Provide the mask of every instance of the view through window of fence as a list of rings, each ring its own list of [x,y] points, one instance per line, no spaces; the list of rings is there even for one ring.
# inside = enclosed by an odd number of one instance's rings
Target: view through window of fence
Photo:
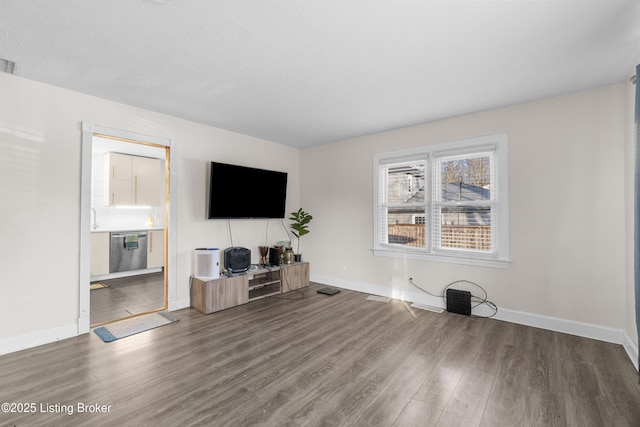
[[[434,231],[439,234],[439,247],[446,248],[466,249],[480,251],[492,251],[492,222],[491,189],[492,177],[491,156],[483,154],[471,157],[451,158],[446,157],[439,160],[440,166],[440,194],[435,197],[436,201],[435,205],[440,217],[440,227]]]
[[[488,154],[479,156],[445,157],[437,159],[438,169],[434,175],[434,179],[439,179],[433,190],[433,208],[431,213],[438,222],[433,227],[434,247],[488,251],[492,251],[491,158]],[[423,248],[428,244],[426,237],[428,202],[425,196],[426,182],[424,161],[391,165],[387,169],[387,205],[388,243]]]

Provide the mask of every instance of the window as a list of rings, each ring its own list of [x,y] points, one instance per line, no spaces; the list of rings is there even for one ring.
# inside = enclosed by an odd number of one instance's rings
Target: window
[[[415,150],[381,154],[374,157],[375,185],[374,242],[374,255],[397,256],[488,266],[506,267],[508,262],[507,161],[505,134],[471,140],[430,146]]]

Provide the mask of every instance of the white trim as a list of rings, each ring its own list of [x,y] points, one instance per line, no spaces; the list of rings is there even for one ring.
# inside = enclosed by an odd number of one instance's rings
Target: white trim
[[[440,155],[441,151],[450,152],[454,152],[458,150],[462,153],[467,153],[483,148],[495,147],[496,143],[507,142],[507,133],[502,133],[452,142],[446,142],[391,152],[375,154],[374,160],[388,159],[391,161],[397,159],[403,159],[408,157],[423,158],[426,151],[433,153],[435,155]]]
[[[509,322],[573,335],[597,340],[622,345],[623,341],[623,331],[620,329],[611,328],[598,325],[564,319],[536,314],[505,309],[499,309],[495,319]]]
[[[450,256],[440,253],[431,253],[416,251],[404,250],[404,248],[394,250],[381,248],[371,250],[375,256],[381,256],[404,259],[408,259],[439,262],[486,267],[501,268],[505,269],[509,267],[510,260],[506,260],[491,258],[481,258],[482,254],[474,254],[474,257],[465,257],[460,255]]]
[[[509,180],[508,163],[508,153],[507,134],[497,136],[499,141],[495,153],[496,164],[498,168],[496,174],[496,185],[498,189],[497,196],[499,198],[503,197],[507,200],[498,200],[497,207],[498,226],[496,243],[501,255],[507,259],[510,253],[509,240],[509,234],[510,230],[509,221],[508,184]]]
[[[42,345],[61,340],[74,337],[78,335],[78,323],[46,330],[13,337],[6,339],[0,341],[0,355],[6,354]]]
[[[500,308],[493,319],[569,334],[616,344],[623,345],[635,367],[638,369],[638,348],[623,330],[592,324],[530,313]],[[442,308],[447,308],[441,298],[421,293],[389,288],[362,282],[358,282],[315,274],[310,276],[310,281],[318,283],[350,290],[397,299],[407,302],[412,302]],[[489,307],[482,306],[475,308],[473,314],[481,316],[488,316],[494,312]]]
[[[111,137],[141,142],[163,146],[168,146],[173,148],[171,139],[149,135],[102,126],[83,122],[82,126],[82,130],[95,134],[103,135]]]
[[[625,331],[623,337],[623,342],[622,344],[627,353],[636,369],[639,370],[638,361],[638,347],[633,341],[629,335]]]
[[[76,335],[90,332],[90,287],[82,285],[90,283],[90,259],[88,254],[90,254],[91,198],[92,151],[92,145],[93,135],[88,125],[82,122],[81,147],[81,184],[80,207],[80,258],[78,316]]]

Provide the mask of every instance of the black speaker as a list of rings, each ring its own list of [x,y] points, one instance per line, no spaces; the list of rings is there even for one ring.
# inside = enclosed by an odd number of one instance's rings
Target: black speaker
[[[280,253],[279,249],[274,247],[270,247],[269,250],[269,264],[273,266],[276,266],[280,264]]]
[[[447,311],[453,313],[461,314],[469,316],[471,315],[471,293],[468,291],[459,290],[455,289],[446,289],[446,301]]]
[[[251,252],[249,249],[242,247],[231,247],[224,250],[224,264],[226,269],[232,273],[246,272],[249,268],[251,263]]]

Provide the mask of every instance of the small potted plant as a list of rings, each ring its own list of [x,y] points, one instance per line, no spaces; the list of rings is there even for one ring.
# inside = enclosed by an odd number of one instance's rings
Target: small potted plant
[[[300,238],[310,232],[308,226],[311,221],[313,217],[301,208],[296,212],[292,212],[289,220],[293,221],[290,225],[293,234],[297,239],[297,248],[295,256],[295,262],[300,262],[302,258],[300,251]]]

